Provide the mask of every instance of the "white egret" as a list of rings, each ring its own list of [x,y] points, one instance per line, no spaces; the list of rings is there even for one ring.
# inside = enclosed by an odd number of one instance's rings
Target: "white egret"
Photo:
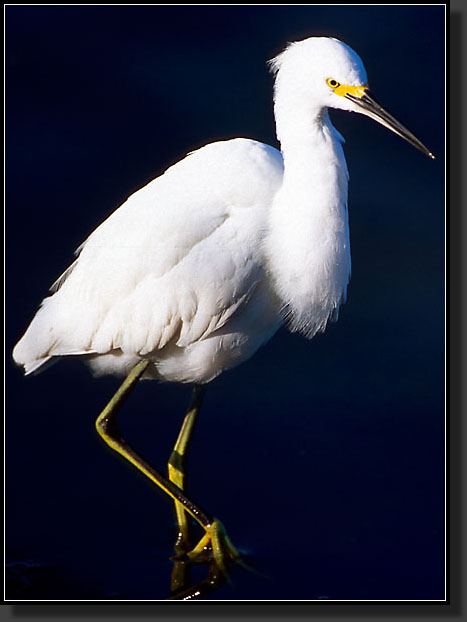
[[[89,236],[77,251],[77,259],[52,287],[52,296],[45,298],[26,332],[14,349],[14,359],[30,375],[61,357],[82,356],[96,374],[126,375],[126,380],[96,422],[98,430],[107,443],[147,475],[175,500],[179,527],[176,550],[198,560],[208,548],[220,569],[237,554],[219,522],[186,497],[183,488],[183,463],[194,420],[201,403],[202,385],[249,358],[284,324],[309,338],[324,330],[344,299],[350,274],[350,253],[347,208],[348,173],[342,147],[342,138],[329,119],[328,107],[360,113],[380,122],[432,158],[428,149],[370,97],[366,73],[360,58],[349,46],[333,38],[313,37],[291,44],[269,63],[275,76],[274,109],[280,150],[253,140],[239,138],[209,144],[190,154],[133,195]],[[195,384],[193,401],[169,463],[168,479],[143,460],[119,435],[115,422],[116,411],[140,377]],[[206,533],[192,550],[188,541],[186,512],[199,522]]]

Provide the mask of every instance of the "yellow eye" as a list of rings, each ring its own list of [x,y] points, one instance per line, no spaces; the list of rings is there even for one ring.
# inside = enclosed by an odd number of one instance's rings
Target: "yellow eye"
[[[336,88],[341,85],[340,84],[340,83],[334,79],[328,78],[326,81],[327,84],[332,88]]]

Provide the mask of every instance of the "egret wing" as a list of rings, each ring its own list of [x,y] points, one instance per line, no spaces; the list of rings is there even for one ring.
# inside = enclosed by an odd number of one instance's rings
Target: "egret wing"
[[[76,353],[107,353],[115,349],[143,355],[159,350],[170,342],[184,348],[218,329],[246,302],[263,275],[262,240],[266,226],[268,208],[281,182],[282,160],[279,151],[244,138],[209,145],[191,154],[133,195],[89,236],[81,248],[77,259],[57,282],[54,295],[45,299],[27,332],[15,350],[15,359],[24,364],[29,361],[30,368],[39,359]]]

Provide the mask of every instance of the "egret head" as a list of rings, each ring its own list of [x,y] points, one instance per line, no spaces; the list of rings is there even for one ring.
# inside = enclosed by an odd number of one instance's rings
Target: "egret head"
[[[313,37],[291,44],[280,54],[269,62],[271,67],[276,76],[275,92],[282,90],[295,94],[298,100],[307,101],[310,109],[337,108],[366,115],[383,125],[403,138],[430,157],[435,158],[428,149],[406,128],[379,105],[370,95],[366,71],[360,57],[348,45],[334,38],[322,37]]]

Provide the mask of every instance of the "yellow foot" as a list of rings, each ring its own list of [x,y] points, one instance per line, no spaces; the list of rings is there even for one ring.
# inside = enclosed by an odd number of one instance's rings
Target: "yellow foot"
[[[192,550],[187,553],[188,558],[196,563],[204,563],[212,560],[226,579],[228,576],[228,564],[234,562],[244,566],[240,554],[230,540],[222,524],[218,519],[214,519],[210,525],[204,527],[206,533]]]

